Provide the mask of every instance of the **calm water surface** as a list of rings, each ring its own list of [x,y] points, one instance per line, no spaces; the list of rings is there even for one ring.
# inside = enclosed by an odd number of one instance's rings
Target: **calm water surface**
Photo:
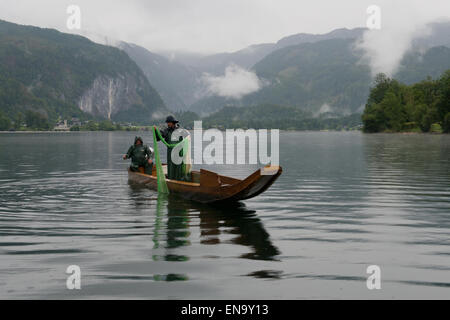
[[[67,299],[90,298],[226,299],[368,298],[429,298],[450,299],[450,137],[443,135],[364,135],[359,133],[287,132],[280,133],[280,158],[284,173],[266,193],[232,207],[200,205],[173,197],[160,197],[153,191],[128,184],[125,161],[120,158],[134,139],[134,133],[76,133],[0,134],[0,299],[60,298]],[[255,170],[256,166],[209,166],[208,169],[236,177],[244,177]],[[81,269],[81,290],[66,290],[66,267],[77,264]],[[366,269],[370,264],[381,267],[382,290],[368,290]],[[144,134],[144,140],[151,142],[151,134]]]

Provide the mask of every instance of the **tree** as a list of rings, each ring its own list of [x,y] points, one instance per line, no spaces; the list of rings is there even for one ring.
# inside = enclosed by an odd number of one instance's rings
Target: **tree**
[[[28,128],[36,129],[41,130],[48,130],[50,129],[50,125],[47,117],[38,112],[33,112],[35,111],[28,110],[25,115],[25,121]]]
[[[387,130],[396,132],[404,130],[411,130],[415,131],[419,129],[423,132],[440,132],[441,126],[443,132],[450,132],[450,90],[450,69],[437,80],[433,80],[430,78],[421,82],[408,86],[400,83],[381,74],[377,76],[375,83],[375,87],[371,89],[370,95],[362,117],[365,132],[378,132]]]
[[[89,131],[97,131],[98,129],[98,124],[93,121],[89,121],[84,127],[84,130]]]
[[[381,103],[379,104],[387,123],[386,124],[387,129],[397,132],[402,129],[403,125],[406,121],[406,115],[404,107],[401,103],[400,98],[392,91],[386,92],[386,94]]]
[[[114,126],[110,120],[104,120],[99,123],[98,130],[103,131],[112,131],[114,130]]]
[[[374,86],[371,90],[370,93],[368,100],[368,104],[375,104],[380,103],[383,99],[386,92],[390,87],[392,80],[389,78],[383,73],[378,73],[380,74],[377,74],[374,80]]]
[[[11,123],[10,119],[6,117],[3,113],[0,113],[0,131],[6,131],[10,129],[11,127]]]
[[[448,112],[445,116],[442,124],[442,128],[444,133],[450,133],[450,112]]]
[[[14,120],[14,128],[15,130],[19,130],[21,128],[24,121],[24,117],[22,113],[20,112],[18,112],[15,117]]]
[[[440,79],[438,84],[439,88],[439,100],[436,104],[437,108],[437,111],[442,118],[446,117],[446,116],[450,111],[450,70],[447,70]]]

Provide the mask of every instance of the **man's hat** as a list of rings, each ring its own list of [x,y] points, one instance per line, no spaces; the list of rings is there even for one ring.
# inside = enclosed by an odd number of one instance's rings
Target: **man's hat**
[[[165,123],[166,122],[167,123],[171,122],[174,123],[178,123],[179,121],[175,119],[172,115],[169,115],[166,119]]]

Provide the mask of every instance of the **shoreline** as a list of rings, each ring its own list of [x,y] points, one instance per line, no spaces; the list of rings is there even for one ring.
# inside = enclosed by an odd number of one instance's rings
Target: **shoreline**
[[[355,132],[359,132],[366,135],[383,134],[390,135],[394,134],[411,135],[445,135],[449,133],[429,132],[380,132],[366,133],[361,130],[288,130],[278,129],[279,131],[284,132],[330,132],[339,133],[346,132],[344,133]],[[99,130],[94,131],[0,131],[0,134],[43,134],[47,133],[58,134],[67,134],[74,133],[78,134],[82,133],[103,132],[151,132],[149,131],[142,130],[136,131],[128,131],[124,130],[122,131],[116,130],[111,131],[105,130],[103,131]],[[235,130],[245,130],[247,129],[235,128]],[[276,128],[271,128],[270,130],[276,130]],[[202,130],[208,130],[207,128]],[[225,131],[224,129],[220,131]]]
[[[446,135],[449,133],[439,132],[417,132],[411,131],[413,132],[371,132],[369,133],[361,132],[368,135],[379,134],[384,134],[389,135],[394,134],[413,135]]]
[[[0,134],[31,133],[39,133],[37,134],[46,133],[60,133],[64,134],[73,133],[81,133],[104,132],[151,132],[151,130],[136,130],[132,131],[122,130],[96,130],[90,131],[84,130],[82,131],[0,131]],[[294,130],[290,129],[268,128],[263,129],[270,130],[277,130],[285,132],[359,132],[363,133],[362,130]],[[228,129],[206,128],[202,128],[202,130],[206,130],[213,129],[221,131],[229,130]],[[235,128],[232,130],[248,130],[248,129],[261,130],[262,128],[257,129],[251,128],[245,128],[247,129],[240,128]],[[185,129],[189,131],[193,131],[196,129]]]
[[[18,133],[65,133],[76,132],[74,131],[0,131],[0,134],[4,134],[7,133],[11,134]],[[92,131],[85,131],[88,132],[94,132]]]

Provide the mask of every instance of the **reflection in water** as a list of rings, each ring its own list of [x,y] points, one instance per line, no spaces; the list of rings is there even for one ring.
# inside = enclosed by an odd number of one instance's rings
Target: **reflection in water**
[[[277,279],[281,279],[282,277],[282,271],[270,270],[259,270],[261,271],[257,271],[247,274],[247,276],[258,278]]]
[[[234,244],[250,247],[253,251],[239,256],[242,258],[260,260],[276,260],[275,257],[281,253],[270,241],[270,236],[257,216],[256,211],[247,209],[244,203],[237,203],[210,205],[187,201],[172,194],[166,195],[161,194],[156,197],[156,208],[153,239],[154,249],[159,249],[165,227],[166,254],[162,257],[154,255],[153,260],[178,261],[188,261],[189,257],[185,255],[179,255],[170,253],[172,249],[191,245],[189,238],[191,234],[189,230],[191,219],[200,218],[200,243],[206,245],[215,245],[221,243],[220,234],[231,234],[236,236],[230,242]],[[148,189],[130,182],[130,190],[136,193]],[[162,225],[166,214],[167,220],[166,226]],[[137,200],[141,198],[135,195],[131,197]],[[139,200],[135,204],[139,206]]]
[[[275,256],[280,254],[279,250],[271,243],[270,238],[261,221],[256,215],[256,211],[248,210],[243,203],[237,203],[227,206],[222,205],[210,206],[203,206],[198,208],[201,222],[202,238],[202,244],[217,244],[221,242],[219,237],[221,228],[226,228],[229,233],[237,236],[231,240],[232,243],[250,247],[252,252],[241,255],[241,258],[260,260],[275,260]]]
[[[166,252],[164,255],[152,254],[152,261],[188,261],[189,257],[185,255],[170,254],[170,250],[182,246],[189,245],[189,238],[187,210],[170,209],[170,203],[166,195],[160,194],[150,200],[156,200],[155,222],[154,220],[152,242],[153,240],[153,251],[160,249],[164,234],[164,229],[166,232],[166,245],[164,249]],[[135,207],[138,208],[143,205],[143,198],[148,197],[148,189],[139,185],[129,182],[130,192],[130,198],[135,200]],[[169,274],[155,274],[149,278],[155,281],[182,281],[189,280],[188,276],[184,274],[177,274],[171,273]],[[165,214],[167,214],[167,228],[164,227],[163,222]]]
[[[368,176],[370,184],[376,187],[372,192],[376,202],[383,206],[388,206],[395,203],[399,209],[403,209],[404,217],[411,221],[408,225],[416,230],[426,227],[433,227],[437,228],[450,227],[447,211],[442,209],[450,207],[450,164],[449,160],[450,148],[447,136],[417,135],[410,136],[404,135],[377,135],[375,136],[365,136],[365,142],[364,146],[368,165]],[[443,239],[436,238],[436,245]],[[426,234],[427,242],[429,242],[429,234]]]
[[[155,235],[159,234],[159,230],[156,229],[160,227],[165,212],[167,215],[166,240],[166,254],[161,258],[165,261],[188,261],[189,257],[185,255],[174,254],[170,252],[177,248],[190,245],[189,236],[190,236],[189,227],[189,219],[187,209],[178,206],[170,201],[170,196],[164,195],[158,195],[157,200],[156,218],[157,222],[155,224]],[[157,240],[155,243],[155,249],[159,246]],[[154,255],[155,260],[161,259],[155,255]]]
[[[247,209],[243,203],[212,205],[206,205],[184,200],[172,194],[168,195],[161,194],[149,199],[156,200],[156,207],[153,236],[152,234],[153,247],[152,260],[157,261],[184,262],[191,260],[187,254],[179,254],[177,249],[191,245],[191,235],[190,228],[196,224],[192,220],[200,219],[200,243],[204,245],[216,245],[222,242],[229,242],[251,248],[251,252],[243,254],[239,258],[259,260],[276,260],[275,257],[280,254],[279,250],[271,243],[269,235],[255,211]],[[146,194],[148,198],[148,189],[130,182],[130,198],[134,199],[136,208],[142,206]],[[187,280],[189,276],[182,274],[171,274],[166,276],[159,276],[164,281]],[[221,235],[234,235],[232,239],[227,241],[221,240]],[[262,275],[258,273],[254,277],[274,277],[271,275]],[[157,254],[161,249],[164,254]]]

